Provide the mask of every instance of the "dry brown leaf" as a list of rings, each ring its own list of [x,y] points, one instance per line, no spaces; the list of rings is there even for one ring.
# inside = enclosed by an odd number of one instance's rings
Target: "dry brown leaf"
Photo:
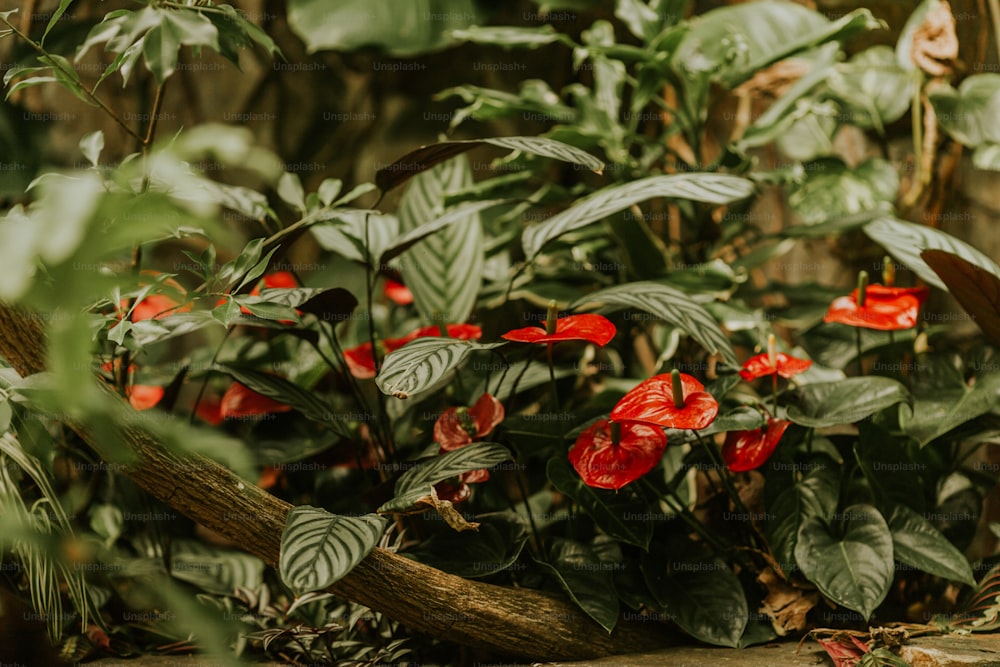
[[[955,28],[956,23],[948,1],[943,1],[928,12],[924,20],[914,33],[910,56],[914,64],[928,74],[935,77],[946,76],[954,70],[953,62],[957,59],[959,51],[958,39]]]
[[[758,575],[757,579],[769,592],[762,602],[760,612],[767,615],[771,620],[772,626],[778,637],[805,630],[807,613],[819,602],[819,593],[815,591],[805,591],[795,587],[779,576],[772,567],[768,567]]]
[[[465,518],[459,511],[455,509],[451,501],[439,499],[435,490],[432,486],[430,495],[422,497],[415,501],[416,506],[426,506],[435,510],[445,521],[451,528],[459,532],[470,530],[478,530],[480,524],[476,522],[469,522]]]

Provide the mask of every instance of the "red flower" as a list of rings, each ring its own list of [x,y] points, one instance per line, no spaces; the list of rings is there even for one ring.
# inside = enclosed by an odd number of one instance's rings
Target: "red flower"
[[[606,420],[600,420],[581,433],[569,453],[569,460],[584,482],[591,487],[617,490],[647,473],[659,462],[667,444],[667,437],[659,428],[636,422],[613,423]]]
[[[132,385],[126,391],[129,401],[133,408],[137,410],[145,410],[150,409],[157,405],[163,397],[165,392],[164,388],[160,386],[144,385]]]
[[[812,361],[793,357],[785,353],[779,352],[774,355],[774,361],[772,362],[769,353],[760,354],[750,358],[743,364],[743,368],[739,373],[742,378],[748,382],[761,377],[777,374],[787,379],[806,370],[812,365]]]
[[[221,412],[221,401],[217,398],[203,398],[198,404],[196,411],[196,415],[201,419],[207,423],[216,426],[220,424],[224,421],[224,417]]]
[[[890,287],[875,284],[866,286],[864,292],[864,306],[858,303],[858,289],[853,290],[851,294],[834,300],[824,318],[824,322],[836,322],[853,326],[886,331],[902,330],[914,327],[917,323],[919,306],[926,300],[929,290],[925,287],[910,288]]]
[[[502,403],[490,394],[484,393],[471,408],[459,407],[448,408],[437,420],[434,427],[434,439],[440,446],[440,452],[449,452],[472,443],[489,435],[504,419],[504,409]],[[463,484],[484,482],[489,479],[489,471],[484,468],[463,473],[460,479]]]
[[[691,376],[675,371],[671,374],[657,375],[639,384],[625,395],[615,406],[610,416],[613,421],[635,421],[670,428],[699,430],[709,425],[718,413],[719,405],[715,398],[704,390],[703,384]],[[672,378],[675,374],[679,382],[676,391]]]
[[[471,488],[464,482],[460,482],[456,484],[446,481],[442,481],[434,485],[435,492],[439,500],[444,501],[448,501],[454,504],[457,504],[466,500],[471,496]]]
[[[555,320],[554,329],[550,334],[546,328],[534,326],[513,330],[501,335],[504,339],[517,342],[532,343],[548,343],[571,340],[586,340],[599,346],[603,346],[610,342],[616,333],[616,326],[603,316],[595,314],[581,314],[568,316]]]
[[[413,295],[410,289],[401,283],[387,278],[384,285],[385,296],[398,305],[408,305],[413,303],[414,299]]]
[[[741,431],[730,431],[727,435],[722,451],[723,460],[728,469],[733,472],[743,472],[755,469],[762,465],[770,458],[784,433],[792,422],[769,417],[766,429],[757,429]]]
[[[484,393],[471,408],[461,407],[449,407],[437,420],[434,427],[434,439],[440,446],[442,451],[452,451],[490,434],[504,419],[504,409],[502,403],[490,394]]]
[[[344,351],[345,360],[352,375],[360,379],[369,379],[375,377],[375,365],[371,342],[367,342]],[[434,325],[417,329],[402,337],[382,340],[381,345],[385,355],[401,347],[412,340],[419,338],[440,336],[440,328]],[[465,324],[450,324],[445,327],[448,337],[460,340],[478,340],[482,334],[480,326]]]
[[[222,397],[219,412],[223,419],[237,418],[251,416],[284,412],[291,411],[291,406],[283,404],[252,390],[241,383],[235,382],[229,388]]]
[[[161,319],[175,313],[190,311],[193,305],[189,303],[182,306],[174,299],[164,294],[152,294],[137,302],[132,310],[131,321],[136,322],[151,319]],[[128,302],[123,302],[122,307],[126,307]]]

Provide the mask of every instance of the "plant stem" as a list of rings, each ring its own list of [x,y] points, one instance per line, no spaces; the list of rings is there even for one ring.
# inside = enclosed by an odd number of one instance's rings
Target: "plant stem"
[[[857,368],[859,376],[863,376],[864,372],[863,373],[862,346],[861,331],[860,327],[855,327],[855,338],[857,358]]]
[[[743,518],[745,522],[751,529],[749,533],[751,540],[755,541],[755,534],[748,509],[743,502],[738,493],[733,485],[723,461],[714,447],[703,438],[696,430],[692,430],[699,442],[706,451],[716,468],[719,472],[719,476],[724,486],[734,505]]]
[[[536,553],[540,558],[543,553],[542,546],[543,546],[540,533],[537,527],[529,501],[529,496],[522,472],[520,467],[513,472],[521,494],[521,498],[528,516],[533,538],[533,545]]]
[[[559,411],[560,404],[557,385],[554,371],[553,350],[553,343],[547,343],[547,359],[552,396],[553,408],[554,413]]]

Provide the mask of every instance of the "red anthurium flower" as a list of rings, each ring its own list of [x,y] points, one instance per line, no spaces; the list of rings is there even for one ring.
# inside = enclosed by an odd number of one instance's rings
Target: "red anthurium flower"
[[[199,402],[195,411],[197,416],[202,420],[209,424],[216,426],[220,424],[225,420],[221,412],[221,402],[219,398],[215,398],[203,397],[201,401]]]
[[[145,410],[150,409],[157,405],[163,397],[165,392],[164,388],[160,386],[144,385],[133,385],[127,389],[127,394],[130,404],[137,410]]]
[[[439,500],[448,501],[455,504],[465,501],[471,496],[471,488],[463,481],[456,484],[446,481],[442,481],[434,485],[435,492]]]
[[[385,296],[398,305],[408,305],[413,303],[414,299],[413,295],[410,289],[401,283],[387,278],[384,285]]]
[[[291,411],[291,406],[283,404],[260,394],[240,383],[236,382],[224,394],[221,401],[219,412],[223,419],[236,418]]]
[[[161,319],[175,313],[190,311],[193,305],[189,303],[182,306],[174,299],[164,294],[152,294],[137,302],[132,310],[131,321],[136,322],[151,319]],[[126,307],[128,302],[123,302],[122,307]]]
[[[779,352],[774,355],[774,359],[767,353],[760,354],[750,358],[743,364],[743,368],[739,373],[742,378],[748,382],[761,377],[777,374],[787,379],[806,370],[812,365],[812,361],[793,357],[783,352]]]
[[[723,460],[728,469],[733,472],[744,472],[758,468],[768,460],[776,448],[781,438],[792,422],[769,417],[766,428],[741,431],[730,431],[727,435],[722,451]]]
[[[265,275],[262,280],[251,292],[252,295],[259,295],[262,283],[264,288],[272,289],[273,288],[298,288],[298,282],[293,274],[287,271],[277,271]]]
[[[442,451],[451,451],[480,439],[490,434],[494,428],[504,420],[504,409],[502,403],[487,392],[481,396],[471,408],[459,407],[448,408],[437,420],[434,427],[434,439],[440,446]]]
[[[344,351],[345,360],[352,375],[360,379],[369,379],[375,377],[375,365],[371,342],[367,342]],[[441,332],[438,326],[432,325],[417,329],[402,337],[381,340],[381,344],[385,355],[401,347],[412,340],[419,338],[440,336]],[[448,337],[460,340],[478,340],[482,334],[480,326],[465,324],[450,324],[445,327]]]
[[[610,342],[616,333],[616,326],[603,316],[595,314],[579,314],[556,319],[554,331],[550,333],[543,327],[531,326],[510,331],[502,335],[504,339],[517,342],[532,343],[548,343],[572,340],[586,340],[599,346],[603,346]]]
[[[471,408],[453,407],[446,410],[437,420],[434,427],[434,439],[440,446],[440,452],[452,451],[488,436],[504,419],[504,409],[502,403],[490,394],[484,393]],[[475,483],[484,482],[489,479],[489,472],[486,468],[466,472],[461,475],[461,483]]]
[[[917,324],[919,307],[927,298],[929,291],[926,287],[909,288],[897,287],[888,287],[874,283],[864,288],[864,303],[859,305],[858,298],[859,290],[855,289],[851,294],[834,300],[824,318],[824,322],[836,322],[858,327],[887,331],[899,330],[912,328]]]
[[[667,444],[667,438],[661,429],[646,424],[629,421],[618,423],[600,419],[580,434],[569,454],[569,460],[584,482],[591,487],[617,490],[647,473],[659,462]]]
[[[613,421],[636,421],[668,428],[699,430],[709,425],[717,415],[719,406],[715,398],[704,390],[704,386],[693,377],[675,371],[671,374],[657,375],[639,384],[625,395],[616,405],[610,415]],[[675,376],[678,382],[675,390],[674,380]]]

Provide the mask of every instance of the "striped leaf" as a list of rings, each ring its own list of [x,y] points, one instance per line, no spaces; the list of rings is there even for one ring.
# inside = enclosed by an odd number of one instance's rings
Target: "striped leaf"
[[[603,170],[604,164],[589,153],[565,143],[541,137],[513,136],[460,141],[443,142],[421,147],[407,154],[392,164],[378,171],[375,178],[376,184],[383,192],[389,191],[412,177],[456,156],[483,145],[492,145],[581,165],[599,173]]]
[[[368,257],[379,257],[385,248],[389,247],[399,234],[399,223],[396,216],[363,209],[345,209],[340,211],[335,211],[329,220],[312,225],[309,229],[321,247],[327,250],[335,252],[353,261],[363,264],[368,263]]]
[[[976,590],[968,600],[962,606],[959,612],[947,615],[939,619],[935,619],[935,623],[949,630],[964,630],[974,632],[994,632],[1000,629],[1000,566],[994,566],[980,581]]]
[[[404,473],[398,480],[395,487],[396,496],[402,496],[414,490],[425,490],[436,483],[469,471],[490,467],[513,458],[510,451],[501,444],[482,442],[468,445],[421,463]]]
[[[376,384],[383,393],[403,399],[438,388],[449,379],[450,374],[465,358],[472,351],[496,347],[500,344],[484,344],[439,337],[429,337],[414,340],[386,356],[381,370],[376,379]]]
[[[458,205],[446,212],[435,220],[421,224],[405,233],[397,240],[382,252],[380,263],[385,264],[408,250],[422,240],[450,226],[464,221],[468,222],[473,214],[478,222],[478,212],[505,202],[505,200],[483,200]]]
[[[546,243],[564,234],[581,228],[624,210],[640,202],[659,197],[675,198],[715,204],[724,204],[749,197],[754,191],[754,184],[749,180],[733,176],[705,173],[695,173],[647,177],[627,184],[608,187],[591,194],[567,209],[526,230],[521,238],[526,257],[531,260],[538,254]]]
[[[949,289],[938,275],[921,257],[922,250],[942,250],[958,256],[974,265],[1000,277],[1000,267],[986,255],[962,241],[946,233],[927,226],[908,222],[890,217],[883,217],[865,225],[864,231],[872,239],[883,246],[889,254],[906,268],[911,270],[927,283],[944,290]]]
[[[462,213],[453,218],[454,222],[414,244],[402,257],[402,273],[405,282],[413,294],[415,303],[425,320],[432,322],[464,322],[473,309],[481,286],[484,257],[482,224],[477,209],[470,210],[460,207]],[[425,229],[428,221],[435,225],[441,221],[440,213],[446,193],[469,187],[473,182],[471,169],[465,156],[460,156],[416,177],[406,192],[399,211],[400,227],[404,241],[412,231]]]
[[[735,366],[739,365],[735,353],[720,326],[707,310],[680,290],[656,282],[640,281],[596,291],[571,304],[571,309],[578,310],[586,305],[603,304],[600,310],[606,312],[632,308],[646,312],[685,332],[697,341],[711,353],[720,353],[726,362]]]
[[[338,516],[312,506],[298,506],[289,511],[281,541],[279,564],[281,579],[298,595],[326,588],[350,572],[377,545],[387,521],[373,513],[358,517]]]

